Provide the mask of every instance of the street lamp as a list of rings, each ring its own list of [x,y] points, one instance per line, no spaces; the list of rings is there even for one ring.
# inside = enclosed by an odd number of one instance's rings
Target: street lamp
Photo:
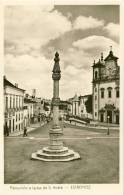
[[[39,106],[39,121],[41,127],[41,108]]]
[[[62,124],[62,133],[63,131],[63,114],[61,114],[61,118]]]
[[[108,136],[110,133],[109,126],[109,122],[110,116],[107,116],[108,127],[107,134]]]

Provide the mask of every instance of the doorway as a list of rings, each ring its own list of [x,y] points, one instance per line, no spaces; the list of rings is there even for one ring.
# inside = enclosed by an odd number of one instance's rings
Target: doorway
[[[102,112],[101,115],[100,121],[103,122],[104,122],[104,116]]]
[[[9,120],[9,131],[11,134],[11,120]]]
[[[13,133],[15,129],[14,127],[15,123],[14,122],[14,118],[13,121]]]
[[[119,115],[116,115],[116,124],[119,124]]]
[[[113,111],[109,110],[107,112],[107,118],[109,115],[109,123],[112,123],[112,112]]]

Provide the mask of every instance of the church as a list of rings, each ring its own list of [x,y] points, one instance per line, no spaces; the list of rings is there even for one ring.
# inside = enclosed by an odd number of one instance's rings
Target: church
[[[103,58],[103,53],[101,53],[101,59],[97,62],[94,61],[92,68],[93,68],[93,78],[92,82],[93,102],[93,120],[108,123],[106,122],[117,124],[119,124],[119,98],[120,94],[119,91],[120,81],[119,83],[120,77],[120,68],[118,65],[118,57],[115,56],[112,50],[112,47],[110,47],[110,50],[108,56],[105,58]]]

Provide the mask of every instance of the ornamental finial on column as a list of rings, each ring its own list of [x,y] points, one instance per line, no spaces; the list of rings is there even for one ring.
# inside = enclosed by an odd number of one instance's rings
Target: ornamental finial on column
[[[54,66],[52,72],[53,72],[52,76],[53,80],[58,80],[62,77],[61,76],[60,72],[61,73],[59,62],[60,61],[59,54],[57,51],[55,54],[54,62],[55,60]]]

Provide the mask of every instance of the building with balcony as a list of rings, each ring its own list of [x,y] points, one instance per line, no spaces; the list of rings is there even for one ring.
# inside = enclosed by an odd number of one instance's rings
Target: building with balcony
[[[24,117],[23,113],[24,95],[25,90],[18,87],[18,86],[16,83],[15,85],[10,82],[5,76],[4,78],[4,117],[4,126],[7,126],[9,130],[9,133],[16,132],[14,131],[19,131],[23,130],[24,126],[23,121]]]
[[[118,57],[114,56],[112,49],[111,47],[109,54],[104,60],[103,58],[103,54],[101,54],[101,58],[96,64],[95,60],[92,67],[93,69],[93,79],[92,83],[93,97],[93,119],[96,121],[114,123],[119,124],[119,90],[120,82],[119,84],[120,76],[120,68],[118,65]]]

